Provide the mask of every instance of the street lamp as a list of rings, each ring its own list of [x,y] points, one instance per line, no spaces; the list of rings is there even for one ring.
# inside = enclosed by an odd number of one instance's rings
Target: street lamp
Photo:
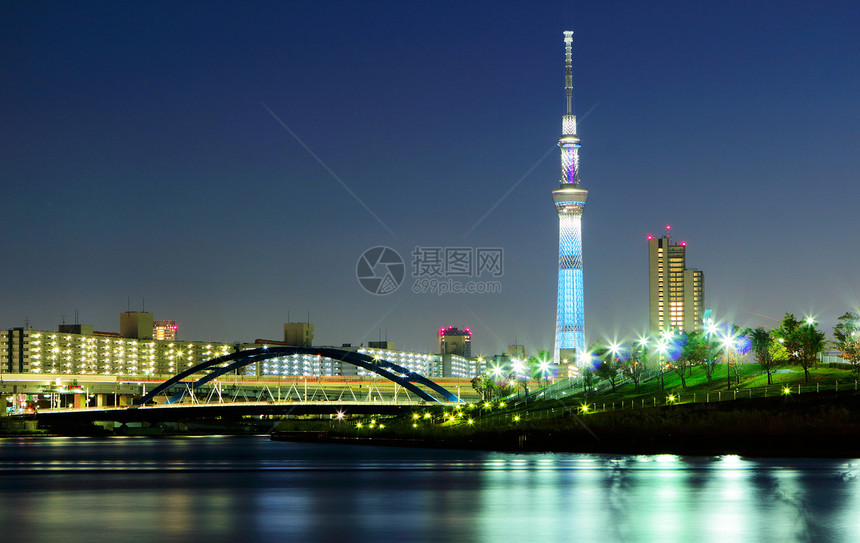
[[[660,366],[661,386],[661,390],[665,390],[664,383],[664,377],[666,362],[668,362],[668,347],[665,336],[657,343],[656,347],[658,354],[658,359]],[[664,362],[663,358],[665,357],[667,358]]]
[[[727,369],[727,388],[730,389],[731,387],[731,372],[730,367],[732,355],[735,349],[735,342],[736,338],[730,333],[722,338],[723,347],[725,352]]]
[[[541,361],[539,364],[539,369],[544,379],[546,386],[546,382],[550,369],[550,365],[549,361]]]

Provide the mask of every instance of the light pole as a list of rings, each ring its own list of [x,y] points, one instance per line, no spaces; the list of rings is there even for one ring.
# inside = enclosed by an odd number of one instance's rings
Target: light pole
[[[668,360],[667,356],[668,352],[668,346],[666,342],[666,338],[662,338],[657,344],[656,347],[658,354],[658,361],[660,365],[661,386],[661,390],[665,390],[664,383],[664,376],[666,363]],[[664,361],[664,357],[666,360]]]
[[[547,386],[547,380],[549,372],[550,367],[549,361],[544,360],[540,362],[539,367],[540,372],[544,380],[544,386]]]
[[[636,353],[633,363],[633,369],[635,380],[636,390],[639,391],[640,376],[647,361],[647,356],[648,338],[643,336],[638,340],[639,349]]]
[[[734,347],[735,337],[729,334],[723,337],[723,345],[726,358],[727,372],[727,388],[731,390],[731,368],[730,368]]]

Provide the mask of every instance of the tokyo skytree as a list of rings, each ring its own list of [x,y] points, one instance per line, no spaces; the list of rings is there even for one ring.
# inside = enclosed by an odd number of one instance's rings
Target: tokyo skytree
[[[566,113],[563,117],[562,132],[558,145],[561,151],[561,176],[559,188],[553,191],[553,198],[559,219],[559,257],[557,315],[554,358],[557,363],[576,362],[576,356],[585,353],[582,240],[582,217],[588,193],[580,184],[579,163],[580,139],[577,134],[576,117],[573,113],[572,45],[573,31],[564,31],[566,75],[565,79],[566,101]]]

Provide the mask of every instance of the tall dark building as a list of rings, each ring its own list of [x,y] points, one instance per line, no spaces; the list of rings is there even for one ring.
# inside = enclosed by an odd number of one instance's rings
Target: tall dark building
[[[441,328],[438,333],[438,350],[439,354],[454,354],[466,357],[471,357],[471,342],[472,336],[469,328],[461,329],[450,326]]]

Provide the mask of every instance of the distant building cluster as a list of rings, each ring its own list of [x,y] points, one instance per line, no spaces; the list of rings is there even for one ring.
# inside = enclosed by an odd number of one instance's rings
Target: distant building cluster
[[[284,341],[257,340],[253,343],[231,343],[183,341],[176,340],[178,327],[175,321],[164,320],[154,321],[152,313],[128,311],[120,314],[120,333],[95,331],[91,325],[63,324],[55,331],[15,328],[0,332],[0,367],[5,372],[62,375],[109,375],[158,377],[174,375],[202,362],[238,351],[276,345],[309,347],[313,345],[314,325],[310,323],[284,323]],[[434,354],[395,350],[393,342],[381,341],[355,347],[345,344],[336,348],[358,352],[392,362],[424,376],[472,378],[485,370],[483,359],[471,357],[471,331],[452,328],[445,352]],[[315,355],[298,354],[259,361],[242,369],[244,374],[263,376],[365,376],[373,373],[354,365]]]
[[[121,313],[120,333],[94,331],[91,325],[61,325],[57,331],[38,330],[18,328],[0,332],[0,363],[7,372],[18,373],[67,374],[82,375],[157,375],[174,374],[206,360],[227,354],[233,350],[233,345],[209,342],[178,341],[174,339],[153,339],[153,324],[152,313],[138,312]],[[176,329],[172,328],[174,338]]]

